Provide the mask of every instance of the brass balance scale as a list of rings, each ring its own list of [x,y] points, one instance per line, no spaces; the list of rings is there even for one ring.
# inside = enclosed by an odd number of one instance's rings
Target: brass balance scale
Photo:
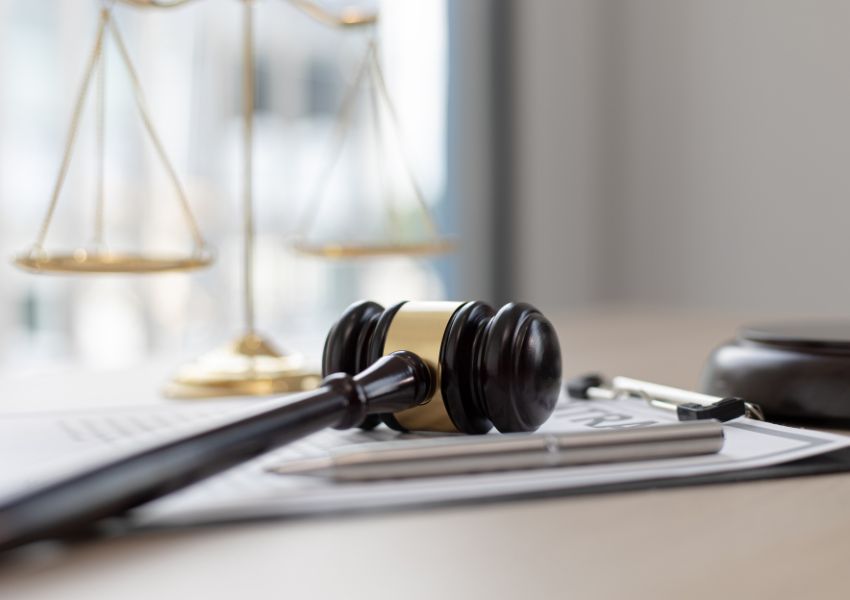
[[[16,266],[36,274],[147,274],[188,271],[210,266],[214,255],[203,237],[176,172],[157,133],[147,107],[141,83],[113,14],[116,2],[150,9],[172,9],[197,0],[117,0],[102,3],[95,39],[74,106],[63,154],[46,213],[32,247],[15,259]],[[105,241],[104,205],[105,51],[107,38],[111,38],[130,79],[142,124],[176,194],[192,238],[192,250],[185,255],[111,251]],[[303,368],[299,354],[282,352],[269,339],[258,332],[255,325],[254,272],[255,228],[252,189],[255,55],[254,48],[254,0],[238,0],[243,3],[242,32],[243,149],[242,230],[243,243],[242,284],[245,332],[231,343],[206,354],[180,368],[164,390],[169,397],[184,398],[276,394],[312,388],[318,383],[318,375]],[[416,256],[448,252],[454,247],[451,240],[441,237],[424,197],[405,156],[401,158],[427,235],[420,239],[400,239],[396,227],[388,231],[385,240],[364,242],[342,239],[317,241],[311,234],[324,199],[324,185],[335,166],[352,121],[354,98],[367,79],[371,84],[373,119],[377,122],[381,102],[389,116],[390,124],[398,136],[399,123],[381,68],[374,27],[378,21],[378,13],[351,8],[334,13],[308,0],[286,0],[289,4],[320,23],[343,30],[367,29],[369,36],[365,56],[339,110],[325,177],[320,178],[312,201],[300,220],[292,246],[301,253],[331,259],[341,259],[396,255]],[[45,244],[71,160],[85,103],[94,82],[96,89],[96,156],[97,176],[93,243],[69,250],[48,251]],[[391,218],[394,209],[387,205]]]

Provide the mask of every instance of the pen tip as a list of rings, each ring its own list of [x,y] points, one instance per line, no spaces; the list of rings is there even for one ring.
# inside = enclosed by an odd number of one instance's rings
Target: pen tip
[[[327,471],[332,465],[332,461],[326,457],[317,457],[288,461],[267,467],[267,471],[280,475],[320,475]]]

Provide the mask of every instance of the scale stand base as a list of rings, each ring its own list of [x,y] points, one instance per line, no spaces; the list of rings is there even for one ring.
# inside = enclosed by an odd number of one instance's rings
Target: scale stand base
[[[216,349],[180,368],[172,380],[167,383],[163,391],[167,397],[178,399],[196,399],[238,396],[264,396],[304,391],[314,389],[321,381],[320,375],[303,369],[299,355],[281,353],[266,339],[255,333],[248,333],[224,347]]]

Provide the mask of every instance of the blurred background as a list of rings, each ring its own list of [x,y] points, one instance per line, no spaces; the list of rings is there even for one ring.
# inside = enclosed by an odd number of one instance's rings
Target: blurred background
[[[458,238],[458,253],[441,258],[331,262],[294,254],[287,243],[326,165],[336,113],[366,48],[368,34],[325,28],[280,0],[257,1],[256,157],[258,327],[285,345],[316,355],[328,325],[343,307],[358,299],[473,298],[500,302],[522,298],[555,315],[602,309],[763,314],[846,315],[850,292],[841,272],[850,244],[850,120],[845,116],[850,105],[850,4],[837,0],[426,0],[380,0],[362,4],[382,11],[377,33],[389,89],[399,113],[399,143],[442,231]],[[78,85],[95,34],[98,1],[0,0],[0,256],[0,365],[16,369],[67,361],[98,367],[128,366],[155,356],[191,357],[241,333],[240,233],[240,5],[233,0],[207,0],[170,11],[148,11],[117,5],[114,11],[146,91],[153,119],[219,261],[207,272],[147,277],[37,277],[17,271],[7,260],[31,246],[47,206]],[[108,61],[106,236],[127,247],[185,250],[190,242],[173,191],[142,130],[126,75],[112,52]],[[94,203],[94,125],[90,101],[47,248],[69,248],[89,241]],[[346,222],[358,194],[337,183],[327,197],[325,221]],[[335,177],[352,182],[369,164],[367,146],[351,143]],[[366,137],[370,126],[365,108],[356,120],[354,141]],[[335,10],[351,2],[322,1]]]
[[[141,80],[154,124],[182,182],[203,233],[218,257],[212,268],[188,274],[141,276],[39,276],[21,272],[4,260],[0,290],[0,355],[5,365],[28,366],[71,360],[95,367],[122,367],[156,355],[196,355],[243,333],[242,303],[242,5],[234,0],[206,0],[170,10],[147,10],[116,3],[113,12]],[[255,2],[256,65],[254,159],[257,326],[285,347],[317,355],[330,322],[350,303],[365,297],[391,302],[404,297],[444,297],[450,279],[448,261],[395,258],[370,261],[335,262],[298,255],[290,249],[291,238],[338,148],[333,142],[339,109],[364,59],[371,31],[334,29],[317,22],[284,1]],[[94,39],[101,2],[0,0],[0,143],[0,253],[8,259],[32,246],[48,205],[79,86]],[[447,15],[443,1],[363,3],[363,10],[380,10],[382,18],[374,33],[380,45],[383,68],[400,123],[395,146],[388,144],[387,155],[401,145],[434,216],[449,227],[445,187],[447,76]],[[174,189],[146,134],[134,102],[131,83],[112,40],[106,38],[105,239],[111,249],[188,252],[192,241]],[[397,151],[378,168],[375,155],[368,83],[357,89],[351,127],[316,219],[334,235],[342,228],[355,236],[372,215],[356,220],[364,191],[374,189],[374,178],[404,170]],[[96,82],[92,82],[68,175],[44,248],[64,251],[92,244],[96,180]],[[403,184],[395,190],[402,215],[414,209],[412,193]],[[324,7],[339,11],[346,3],[327,2]]]

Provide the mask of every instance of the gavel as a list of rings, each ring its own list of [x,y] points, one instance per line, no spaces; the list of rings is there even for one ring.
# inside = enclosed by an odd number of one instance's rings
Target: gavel
[[[13,498],[0,506],[0,552],[34,541],[76,534],[107,518],[118,516],[142,504],[188,486],[283,445],[329,427],[344,429],[359,426],[368,430],[381,422],[398,431],[428,431],[482,434],[494,427],[501,432],[535,431],[554,411],[561,385],[561,353],[556,333],[550,322],[530,304],[510,303],[497,310],[483,302],[403,302],[386,309],[374,302],[364,301],[351,305],[329,331],[322,354],[323,380],[317,390],[268,400],[220,424],[76,474]]]

